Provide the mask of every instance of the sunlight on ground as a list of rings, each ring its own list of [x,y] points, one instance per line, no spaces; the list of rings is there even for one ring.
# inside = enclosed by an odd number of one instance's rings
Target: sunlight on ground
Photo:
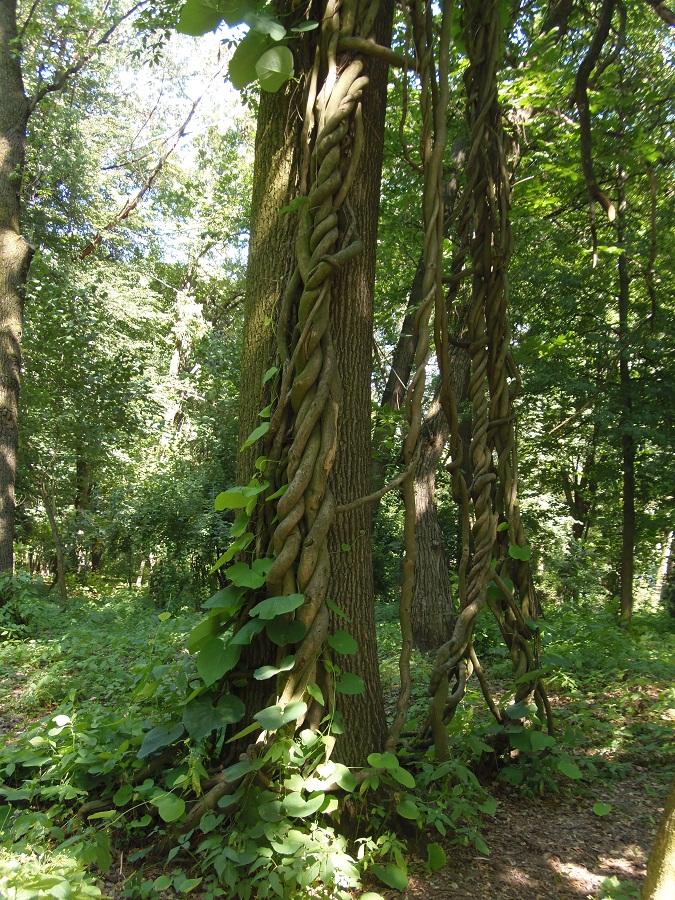
[[[572,883],[573,886],[585,895],[593,891],[597,890],[604,879],[604,876],[596,875],[591,872],[584,866],[573,863],[566,863],[556,859],[552,859],[548,862],[556,872]]]

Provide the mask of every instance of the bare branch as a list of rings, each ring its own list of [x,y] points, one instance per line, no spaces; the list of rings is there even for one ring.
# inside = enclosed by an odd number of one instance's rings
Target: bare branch
[[[77,58],[65,68],[56,72],[52,81],[42,86],[28,101],[29,115],[33,112],[41,100],[50,93],[57,93],[63,89],[71,77],[79,73],[91,60],[99,49],[108,43],[115,32],[124,21],[145,5],[146,0],[140,0],[125,13],[116,19],[113,23],[93,45],[90,50]],[[85,46],[89,44],[93,33],[93,29],[87,39]]]
[[[594,172],[592,153],[591,122],[590,109],[587,89],[590,76],[597,63],[609,33],[616,0],[604,0],[600,14],[597,29],[587,53],[579,67],[575,81],[574,98],[579,114],[581,154],[582,168],[591,205],[591,216],[595,201],[599,202],[607,214],[609,221],[613,222],[617,214],[614,205],[599,187]]]
[[[192,104],[187,116],[164,151],[138,191],[115,215],[104,227],[103,231],[112,231],[118,224],[126,219],[136,208],[145,195],[150,189],[156,178],[183,137],[189,124],[192,119],[201,100],[211,84],[221,70],[220,68],[211,78],[206,88]],[[82,260],[89,256],[103,240],[103,232],[98,232],[95,236],[79,253],[77,259]]]

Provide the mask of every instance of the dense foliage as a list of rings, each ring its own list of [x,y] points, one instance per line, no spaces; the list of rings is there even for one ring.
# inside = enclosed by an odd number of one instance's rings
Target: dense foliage
[[[11,290],[25,301],[16,475],[15,569],[0,580],[0,687],[14,701],[0,712],[0,895],[19,898],[171,895],[347,898],[363,885],[404,891],[410,872],[437,873],[457,846],[488,854],[483,825],[507,799],[560,794],[611,818],[606,786],[648,768],[662,786],[673,774],[675,560],[673,459],[675,188],[673,163],[674,37],[664,4],[604,2],[409,4],[395,13],[391,51],[370,30],[387,5],[187,2],[182,6],[19,5],[15,56],[30,109],[21,178],[21,230],[35,250],[25,284]],[[390,64],[383,155],[375,286],[351,265],[364,249],[357,233],[374,118],[364,126],[360,98],[375,57]],[[335,455],[360,453],[337,429],[343,401],[359,377],[372,397],[373,468],[372,533],[347,518],[365,499],[339,493]],[[372,307],[372,373],[345,359],[335,321],[361,291]],[[360,727],[356,762],[340,754],[364,696],[388,718],[386,744]],[[411,608],[436,601],[442,611],[435,658],[411,630]],[[634,882],[606,879],[602,897],[635,897]],[[442,569],[435,598],[421,590],[420,566]],[[356,597],[339,594],[349,568],[365,577]],[[430,513],[435,539],[422,546],[415,531]],[[282,115],[281,135],[262,171],[260,159]],[[271,246],[286,280],[269,277]]]

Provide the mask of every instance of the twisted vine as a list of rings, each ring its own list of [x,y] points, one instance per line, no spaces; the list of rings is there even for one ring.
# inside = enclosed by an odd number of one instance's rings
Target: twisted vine
[[[329,612],[325,602],[330,572],[327,536],[335,515],[335,501],[328,482],[336,451],[340,388],[330,317],[335,275],[363,249],[349,204],[349,194],[365,143],[360,98],[368,82],[364,56],[339,50],[339,41],[351,37],[370,38],[380,0],[365,4],[352,0],[328,0],[322,21],[321,34],[304,98],[303,159],[300,186],[305,199],[299,218],[295,248],[295,264],[282,299],[276,337],[282,366],[278,398],[267,436],[269,464],[267,475],[274,491],[285,490],[274,506],[267,504],[268,547],[275,557],[266,577],[266,590],[271,597],[302,593],[304,601],[294,614],[307,631],[296,647],[293,667],[278,678],[277,693],[280,706],[304,697],[308,683],[321,680],[331,702],[331,680],[321,662],[328,629]]]
[[[530,681],[527,676],[537,668],[538,642],[534,621],[537,611],[530,569],[523,549],[526,545],[517,499],[517,451],[513,406],[520,382],[510,349],[511,337],[507,314],[508,287],[506,273],[513,246],[509,219],[510,189],[505,138],[497,92],[497,68],[501,47],[501,25],[496,1],[466,0],[463,7],[465,39],[470,62],[464,77],[467,101],[466,112],[470,141],[466,186],[455,211],[460,246],[453,260],[447,305],[437,305],[436,337],[441,375],[441,401],[450,425],[453,491],[460,508],[463,540],[459,574],[460,612],[451,638],[439,648],[430,679],[431,703],[428,724],[433,732],[437,756],[444,758],[448,753],[447,723],[455,713],[467,676],[475,670],[494,716],[501,720],[501,714],[491,698],[471,641],[476,617],[487,601],[495,616],[512,659],[518,687],[516,702],[535,694],[541,715],[551,727],[550,710],[543,685],[535,674]],[[469,452],[471,483],[467,486],[461,470],[461,446],[457,424],[457,406],[450,385],[446,308],[456,300],[463,280],[471,278],[471,304],[468,327],[471,368],[469,390],[472,412],[472,437]],[[503,596],[499,602],[488,596],[488,584],[492,579]],[[508,572],[514,574],[514,591],[505,580]],[[454,691],[449,695],[452,672],[457,680]],[[508,532],[496,528],[499,520],[508,524]],[[469,534],[472,507],[474,522]]]

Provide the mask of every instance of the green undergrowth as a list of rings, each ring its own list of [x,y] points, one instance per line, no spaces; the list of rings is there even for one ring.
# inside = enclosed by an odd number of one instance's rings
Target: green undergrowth
[[[347,897],[367,870],[387,887],[403,889],[411,866],[430,873],[444,864],[449,843],[472,844],[480,854],[489,852],[480,830],[483,817],[497,811],[489,783],[499,778],[505,790],[532,796],[560,790],[592,793],[597,816],[614,814],[602,790],[607,778],[632,776],[648,768],[650,776],[665,780],[673,766],[672,730],[675,714],[675,631],[672,620],[656,611],[639,609],[630,628],[620,628],[611,613],[601,608],[551,608],[542,623],[542,667],[556,708],[558,730],[555,739],[543,733],[534,707],[513,704],[510,664],[489,616],[481,616],[474,641],[506,720],[498,725],[491,717],[473,680],[451,727],[452,761],[438,766],[414,739],[427,711],[426,681],[432,655],[413,654],[414,690],[406,744],[398,755],[372,753],[362,774],[321,762],[340,721],[332,718],[324,731],[279,738],[259,761],[234,764],[225,774],[233,780],[264,767],[276,770],[280,789],[249,780],[223,798],[187,834],[174,831],[206,777],[214,740],[202,732],[198,704],[188,702],[198,680],[197,663],[184,647],[198,615],[160,613],[141,592],[100,585],[81,590],[62,613],[53,597],[40,588],[22,613],[22,621],[0,647],[0,692],[11,700],[0,712],[0,895],[19,900],[105,895],[138,898],[191,895],[203,897],[307,896],[308,887],[324,883],[324,897]],[[394,605],[381,603],[376,611],[382,675],[389,708],[397,691],[398,627]],[[161,730],[178,715],[180,758],[160,762],[172,735]],[[323,789],[331,780],[338,783],[343,800]],[[149,853],[156,844],[164,848],[156,860]]]

